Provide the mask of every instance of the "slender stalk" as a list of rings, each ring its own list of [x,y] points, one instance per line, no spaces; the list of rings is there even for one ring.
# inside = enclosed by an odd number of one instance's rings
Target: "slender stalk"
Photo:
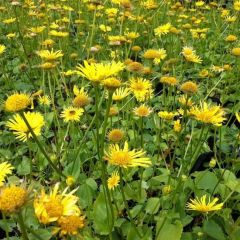
[[[107,104],[107,108],[105,114],[103,125],[103,128],[101,137],[100,142],[100,149],[101,147],[100,154],[101,155],[100,158],[101,158],[102,170],[103,184],[105,188],[106,196],[106,198],[108,202],[110,209],[112,218],[112,226],[114,222],[114,213],[112,204],[111,199],[110,193],[107,184],[107,178],[106,173],[107,171],[105,163],[103,159],[104,149],[104,145],[105,141],[104,140],[106,132],[108,121],[108,120],[110,109],[112,102],[112,98],[113,92],[109,92],[108,102]]]
[[[120,180],[120,188],[124,204],[128,215],[131,223],[135,230],[137,234],[140,239],[142,238],[142,236],[139,232],[136,226],[135,226],[133,218],[130,212],[130,211],[125,195],[123,188],[123,177],[122,170],[119,166]]]
[[[33,138],[37,144],[40,150],[43,154],[47,160],[50,165],[55,171],[59,176],[66,178],[66,176],[57,168],[48,155],[40,142],[34,132],[25,116],[23,112],[20,112],[20,114],[22,118],[26,124]]]
[[[7,239],[8,240],[9,240],[9,230],[7,221],[6,217],[4,213],[2,213],[3,218],[5,227],[5,231]]]
[[[143,148],[143,117],[141,117],[140,122],[140,138],[141,136],[140,143],[142,150]],[[140,171],[140,175],[139,190],[139,196],[141,199],[142,187],[143,171],[143,168],[141,168]]]
[[[26,228],[24,224],[24,220],[23,219],[22,214],[20,211],[17,216],[18,217],[18,221],[19,225],[22,235],[23,240],[29,240],[27,233]]]

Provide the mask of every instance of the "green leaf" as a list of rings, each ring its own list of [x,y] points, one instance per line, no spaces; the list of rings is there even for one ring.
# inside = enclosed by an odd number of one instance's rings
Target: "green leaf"
[[[111,231],[110,226],[109,226],[111,223],[111,219],[108,219],[108,216],[107,211],[110,212],[110,209],[107,210],[105,199],[103,193],[100,193],[98,197],[94,203],[93,208],[93,216],[94,228],[96,232],[102,235],[108,235]]]
[[[206,171],[208,172],[204,172],[198,173],[198,174],[195,180],[195,183],[198,189],[211,190],[213,190],[216,185],[218,181],[218,179],[215,175],[214,173],[210,172]]]
[[[205,234],[206,232],[206,234],[214,239],[219,240],[226,240],[226,238],[221,227],[215,222],[212,220],[208,220],[210,221],[205,221],[203,225],[203,230]]]
[[[29,239],[32,240],[36,240],[40,239],[35,236],[39,236],[42,240],[47,240],[51,239],[52,235],[52,234],[49,230],[43,229],[36,229],[38,230],[34,230],[30,231],[33,233],[28,234]]]
[[[183,227],[180,221],[178,220],[175,221],[175,223],[170,223],[170,221],[168,220],[166,221],[162,218],[161,217],[157,223],[157,235],[156,240],[161,240],[165,239],[170,240],[180,240],[182,235]]]
[[[86,184],[92,188],[93,190],[97,190],[97,184],[93,178],[89,178],[86,180]]]
[[[151,214],[156,214],[158,211],[160,207],[160,199],[155,197],[151,198],[149,198],[146,205],[146,210],[145,208],[146,213]]]
[[[19,166],[18,164],[17,171],[19,175],[26,175],[30,174],[30,161],[32,160],[26,157],[24,155],[23,158],[20,164]]]
[[[80,186],[77,192],[78,195],[80,200],[79,199],[81,207],[84,208],[88,206],[91,206],[93,201],[93,192],[92,188],[88,185],[86,184],[84,184]]]

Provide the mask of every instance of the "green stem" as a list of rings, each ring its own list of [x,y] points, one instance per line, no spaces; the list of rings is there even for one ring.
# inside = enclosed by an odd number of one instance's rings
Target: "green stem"
[[[123,187],[123,177],[122,170],[119,166],[120,180],[120,188],[124,204],[128,215],[131,223],[135,230],[139,238],[141,239],[142,237],[134,223],[133,217],[132,216],[130,212],[130,211],[125,195]]]
[[[5,231],[7,239],[8,240],[9,240],[9,230],[7,221],[6,217],[4,213],[2,213],[3,218],[5,227]]]
[[[141,131],[140,136],[141,136],[140,143],[142,150],[143,148],[143,117],[141,117],[140,122],[140,133]],[[140,171],[140,175],[139,190],[139,196],[141,199],[142,186],[143,172],[143,168],[141,168]]]
[[[17,216],[18,216],[18,221],[22,235],[23,240],[29,240],[27,233],[26,228],[24,224],[24,220],[23,219],[22,214],[20,211]]]
[[[107,175],[106,177],[107,169],[103,158],[104,152],[104,145],[105,141],[104,140],[106,132],[108,121],[110,109],[112,102],[112,98],[113,92],[109,92],[107,107],[105,114],[102,133],[100,140],[100,155],[102,167],[102,173],[103,183],[105,190],[106,194],[106,198],[108,202],[110,209],[112,218],[112,226],[114,222],[114,213],[112,204],[111,199],[110,193],[107,184]]]
[[[66,178],[66,177],[54,164],[51,160],[49,156],[48,155],[40,142],[34,132],[28,121],[25,116],[23,112],[20,112],[20,115],[26,124],[33,138],[37,144],[40,150],[43,154],[52,168],[55,170],[58,175],[63,177]]]
[[[201,144],[203,135],[205,129],[205,125],[204,125],[201,130],[201,131],[198,142],[197,142],[195,150],[193,154],[192,153],[191,162],[189,165],[190,168],[188,169],[191,170],[192,166],[193,166],[200,151],[202,146],[202,142]]]

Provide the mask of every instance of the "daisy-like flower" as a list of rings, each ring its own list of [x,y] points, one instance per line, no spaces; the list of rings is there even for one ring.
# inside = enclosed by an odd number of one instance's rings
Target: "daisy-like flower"
[[[65,235],[73,236],[77,235],[78,231],[84,227],[85,226],[84,221],[85,217],[83,216],[78,216],[73,215],[69,216],[66,216],[62,217],[57,221],[58,227],[57,227],[53,230],[54,234],[55,234],[59,233],[60,237],[63,237]]]
[[[79,208],[76,204],[79,198],[73,195],[76,190],[76,189],[70,192],[71,193],[66,193],[68,188],[66,188],[61,194],[59,191],[59,183],[57,183],[54,187],[52,191],[50,191],[50,194],[46,194],[44,190],[42,190],[40,195],[35,197],[34,201],[34,205],[35,213],[40,223],[46,224],[57,221],[62,217],[71,216],[79,216],[81,212]]]
[[[222,209],[223,205],[223,203],[216,204],[216,201],[217,203],[219,199],[218,198],[214,198],[213,201],[210,201],[210,197],[207,202],[206,200],[207,196],[205,195],[201,197],[200,200],[198,198],[194,199],[190,199],[190,202],[186,204],[186,208],[189,210],[197,211],[205,213],[207,213],[211,211],[216,211]]]
[[[163,25],[162,25],[154,29],[154,31],[155,35],[161,37],[159,36],[166,35],[168,33],[169,33],[170,30],[172,26],[170,23],[168,23]]]
[[[125,98],[130,94],[130,90],[128,88],[124,88],[123,87],[116,89],[116,91],[114,92],[112,97],[113,101],[121,101]]]
[[[174,122],[174,128],[173,128],[175,132],[179,133],[181,131],[182,127],[182,126],[179,119],[175,121]]]
[[[0,55],[5,52],[6,47],[5,46],[5,45],[0,44]]]
[[[198,91],[198,87],[197,84],[191,81],[188,81],[184,83],[180,86],[180,90],[187,94],[193,94],[197,92]]]
[[[157,50],[153,49],[150,49],[146,51],[145,52],[143,55],[144,58],[148,59],[152,59],[156,62],[155,63],[159,62],[158,63],[162,60],[166,58],[167,54],[166,55],[166,50],[162,48],[162,49]]]
[[[75,84],[73,90],[75,97],[72,103],[74,107],[80,108],[78,107],[84,107],[90,103],[90,99],[87,93],[86,91],[85,93],[83,86],[80,90]]]
[[[233,4],[234,10],[239,11],[240,11],[240,1],[238,0],[236,1],[234,1],[234,6]]]
[[[123,131],[120,129],[112,129],[108,134],[108,140],[115,143],[119,142],[123,139],[124,135],[124,131]]]
[[[108,90],[113,91],[114,91],[121,86],[121,81],[118,79],[114,77],[109,77],[111,78],[108,78],[102,81],[103,86]]]
[[[191,47],[183,47],[183,49],[181,53],[182,53],[186,60],[187,61],[189,62],[200,63],[202,62],[201,58],[197,55],[196,54],[195,50]]]
[[[11,95],[10,95],[5,102],[5,110],[9,112],[15,112],[23,110],[28,107],[31,103],[31,99],[29,94],[21,93],[15,93]]]
[[[211,106],[205,102],[200,103],[200,107],[192,107],[190,111],[191,115],[197,120],[206,124],[212,124],[216,126],[221,126],[224,120],[226,120],[226,118],[224,116],[225,113],[223,109],[219,106]]]
[[[44,96],[39,96],[38,100],[41,105],[43,105],[50,106],[51,102],[50,98],[48,98],[50,97],[46,95]]]
[[[16,138],[24,142],[28,140],[30,138],[32,138],[32,135],[28,127],[21,116],[19,114],[15,114],[13,117],[13,119],[9,119],[11,120],[7,121],[6,126],[9,127],[10,130],[12,130],[14,135],[16,135]],[[41,130],[45,123],[42,114],[38,112],[26,112],[28,113],[23,113],[25,117],[31,128],[36,136],[40,136],[41,134]]]
[[[64,109],[61,114],[60,117],[64,119],[64,122],[75,121],[80,121],[80,118],[83,114],[84,110],[81,108],[72,107],[68,107]]]
[[[107,181],[108,185],[108,188],[111,190],[118,186],[120,181],[120,177],[118,172],[116,171],[112,173],[111,177],[109,177]]]
[[[77,66],[77,74],[88,79],[89,80],[95,83],[99,83],[104,80],[111,76],[115,76],[121,71],[124,69],[124,64],[120,62],[113,62],[115,61],[108,63],[92,63],[90,64],[86,61],[84,61],[84,65],[81,65]]]
[[[152,96],[153,91],[152,88],[152,83],[148,80],[141,78],[131,78],[130,81],[129,85],[129,89],[134,95],[137,100],[137,101],[141,102],[151,98]]]
[[[235,47],[237,48],[233,48],[232,51],[231,50],[232,55],[236,56],[240,56],[240,47]]]
[[[176,114],[176,113],[165,111],[160,111],[159,113],[158,111],[158,116],[163,119],[166,120],[172,120]]]
[[[140,106],[133,109],[134,114],[140,117],[145,117],[149,116],[152,112],[152,109],[144,104],[140,105]]]
[[[178,84],[178,80],[174,77],[168,76],[163,76],[160,78],[160,82],[163,83],[168,84],[166,85],[174,86]]]
[[[7,175],[12,174],[12,171],[14,168],[11,164],[7,162],[2,162],[4,163],[0,163],[0,187],[2,187],[4,182]]]
[[[54,52],[53,49],[51,51],[47,50],[41,50],[37,52],[37,55],[39,55],[41,59],[45,60],[43,61],[51,62],[57,60],[57,59],[62,57],[63,55],[62,51],[60,50]]]
[[[14,186],[5,187],[1,190],[0,195],[0,211],[10,214],[11,213],[17,212],[23,206],[26,201],[27,197],[27,191],[23,188],[18,186],[12,185]]]
[[[138,167],[136,166],[145,167],[149,167],[151,164],[151,160],[147,157],[145,157],[145,151],[141,150],[138,151],[134,150],[129,150],[128,144],[129,143],[125,142],[123,150],[122,148],[121,150],[118,144],[112,145],[110,145],[109,149],[105,153],[104,159],[108,161],[110,164],[125,168],[132,167]]]

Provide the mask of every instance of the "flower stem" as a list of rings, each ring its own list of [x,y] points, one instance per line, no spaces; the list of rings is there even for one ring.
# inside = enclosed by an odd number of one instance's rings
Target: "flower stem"
[[[20,115],[26,124],[33,138],[37,144],[40,150],[43,154],[52,168],[54,169],[59,176],[66,178],[66,177],[55,165],[51,160],[49,156],[48,155],[40,142],[34,132],[25,116],[23,112],[20,112]]]
[[[18,214],[18,221],[22,235],[23,240],[29,240],[27,233],[26,228],[24,224],[24,220],[23,219],[22,214],[20,211]]]

